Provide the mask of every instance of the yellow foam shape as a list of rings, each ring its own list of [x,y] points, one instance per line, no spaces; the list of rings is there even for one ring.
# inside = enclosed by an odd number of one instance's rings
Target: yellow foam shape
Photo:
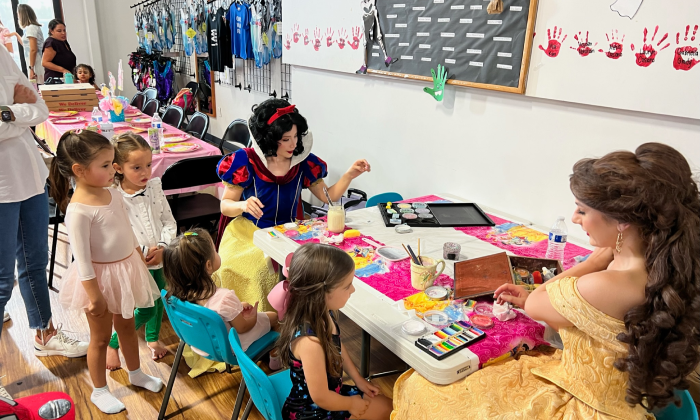
[[[362,234],[357,230],[353,229],[351,229],[344,232],[344,236],[347,240],[347,238],[353,238],[358,237]]]

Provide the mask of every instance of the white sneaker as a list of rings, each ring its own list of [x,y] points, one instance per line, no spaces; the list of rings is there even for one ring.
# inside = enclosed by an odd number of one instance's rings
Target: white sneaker
[[[4,311],[3,323],[8,321],[12,319],[11,318],[10,314],[6,311]]]
[[[35,352],[35,356],[51,356],[58,355],[71,358],[78,357],[82,357],[87,354],[88,344],[87,342],[83,342],[69,337],[63,332],[60,325],[58,325],[56,334],[44,345],[39,343],[34,340]]]
[[[4,387],[0,383],[0,398],[3,398],[7,400],[13,400],[12,396],[8,393]],[[0,379],[2,378],[1,376]]]

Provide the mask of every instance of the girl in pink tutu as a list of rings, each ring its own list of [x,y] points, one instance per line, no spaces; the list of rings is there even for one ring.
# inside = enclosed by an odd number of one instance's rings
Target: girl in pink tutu
[[[152,307],[159,296],[159,290],[145,264],[138,242],[135,237],[120,193],[108,187],[112,184],[115,171],[113,167],[114,148],[106,138],[94,132],[77,130],[65,133],[61,138],[50,170],[51,192],[59,208],[64,211],[71,250],[75,258],[67,270],[59,299],[64,306],[85,311],[90,329],[90,341],[87,357],[88,367],[94,387],[90,400],[103,412],[109,414],[123,411],[126,407],[109,392],[106,382],[106,353],[113,326],[118,333],[131,384],[145,388],[153,392],[159,392],[163,385],[161,380],[143,373],[140,368],[138,345],[133,316],[135,307]],[[75,189],[69,203],[68,195],[71,177],[75,182]]]

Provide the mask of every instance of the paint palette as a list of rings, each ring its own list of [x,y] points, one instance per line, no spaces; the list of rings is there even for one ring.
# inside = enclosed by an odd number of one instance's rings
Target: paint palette
[[[486,333],[466,322],[462,321],[457,321],[431,334],[425,335],[414,341],[417,347],[436,359],[441,360],[452,355],[465,348],[477,341],[486,337]]]
[[[377,205],[387,227],[391,227],[401,223],[413,227],[453,227],[476,226],[494,226],[495,224],[476,203],[420,203],[391,203],[388,207],[386,202]]]

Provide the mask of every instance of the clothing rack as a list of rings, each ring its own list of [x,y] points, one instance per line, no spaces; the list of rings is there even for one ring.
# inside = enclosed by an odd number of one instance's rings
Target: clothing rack
[[[144,7],[147,7],[160,2],[162,0],[144,0],[131,6],[130,7],[131,9],[144,5]]]

